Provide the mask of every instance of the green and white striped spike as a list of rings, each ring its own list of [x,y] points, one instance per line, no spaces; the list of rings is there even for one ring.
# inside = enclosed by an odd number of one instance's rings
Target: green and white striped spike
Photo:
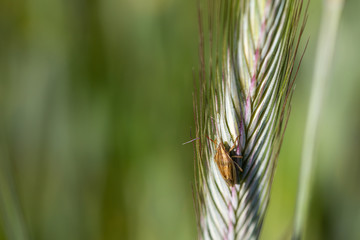
[[[200,27],[200,61],[201,65],[199,89],[194,99],[194,109],[196,120],[196,136],[201,140],[196,143],[196,163],[195,167],[196,183],[196,205],[199,228],[199,238],[204,239],[258,239],[269,199],[269,195],[277,159],[290,109],[289,105],[293,89],[294,77],[293,73],[295,57],[305,21],[300,21],[303,4],[301,0],[236,0],[220,1],[210,0],[206,2],[207,11],[199,11]],[[237,144],[235,139],[239,136],[239,143],[233,154],[244,158],[233,158],[244,171],[238,173],[237,182],[234,187],[229,187],[222,177],[214,160],[216,146],[205,141],[207,135],[230,146]],[[205,38],[202,23],[205,17],[200,14],[207,13],[209,29],[209,38]]]

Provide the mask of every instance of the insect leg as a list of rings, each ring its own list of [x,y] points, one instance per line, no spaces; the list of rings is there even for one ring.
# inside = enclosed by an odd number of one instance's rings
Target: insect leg
[[[235,139],[235,145],[232,147],[231,148],[229,151],[230,152],[238,146],[237,142],[238,142],[240,135]]]
[[[233,161],[233,163],[237,166],[241,173],[242,171],[243,173],[243,169],[239,166],[237,162]],[[234,156],[237,157],[241,157],[242,159],[242,156]]]

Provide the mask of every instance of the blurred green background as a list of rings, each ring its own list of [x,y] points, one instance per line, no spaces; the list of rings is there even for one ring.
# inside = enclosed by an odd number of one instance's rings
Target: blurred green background
[[[184,146],[180,144],[190,139],[190,132],[193,128],[192,101],[192,69],[198,70],[198,35],[196,9],[196,1],[188,0],[119,0],[86,1],[34,0],[1,0],[0,5],[0,186],[0,239],[127,239],[195,239],[197,231],[192,197],[193,167],[193,152],[191,144]],[[318,161],[306,235],[306,239],[360,239],[360,70],[359,66],[360,56],[360,1],[348,0],[345,5],[340,27],[331,77],[326,96],[316,150]],[[297,81],[297,88],[293,99],[292,112],[279,161],[272,192],[272,196],[263,229],[262,239],[287,239],[290,234],[296,194],[300,154],[316,48],[322,1],[313,0],[310,5],[308,22],[302,48],[309,36],[310,40]]]

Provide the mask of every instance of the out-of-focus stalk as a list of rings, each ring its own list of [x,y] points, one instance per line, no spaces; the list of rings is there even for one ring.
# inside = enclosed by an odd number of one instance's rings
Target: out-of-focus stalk
[[[29,239],[28,233],[24,219],[22,211],[14,184],[9,165],[9,160],[5,150],[2,147],[0,150],[1,157],[0,164],[0,214],[2,222],[2,227],[6,235],[6,239],[10,239],[25,240]]]
[[[331,66],[338,27],[344,1],[342,0],[325,0],[324,3],[324,8],[322,17],[317,49],[315,66],[314,70],[313,81],[308,111],[306,126],[302,152],[300,176],[299,177],[299,185],[296,205],[294,226],[293,239],[301,239],[305,226],[308,214],[312,182],[316,167],[316,158],[314,158],[314,150],[318,125],[324,98],[324,94],[326,87],[326,82],[330,79],[329,74],[331,70]]]

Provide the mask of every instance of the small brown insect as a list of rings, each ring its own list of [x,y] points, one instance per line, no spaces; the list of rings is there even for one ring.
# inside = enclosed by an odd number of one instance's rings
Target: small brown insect
[[[236,144],[229,150],[226,149],[225,145],[221,142],[220,144],[219,142],[217,149],[214,159],[222,176],[226,182],[228,186],[232,187],[237,181],[236,166],[238,167],[240,171],[243,171],[239,165],[230,157],[230,153],[236,146]],[[216,145],[217,145],[217,141],[206,137],[210,140]],[[242,156],[233,156],[233,158],[242,158]]]

